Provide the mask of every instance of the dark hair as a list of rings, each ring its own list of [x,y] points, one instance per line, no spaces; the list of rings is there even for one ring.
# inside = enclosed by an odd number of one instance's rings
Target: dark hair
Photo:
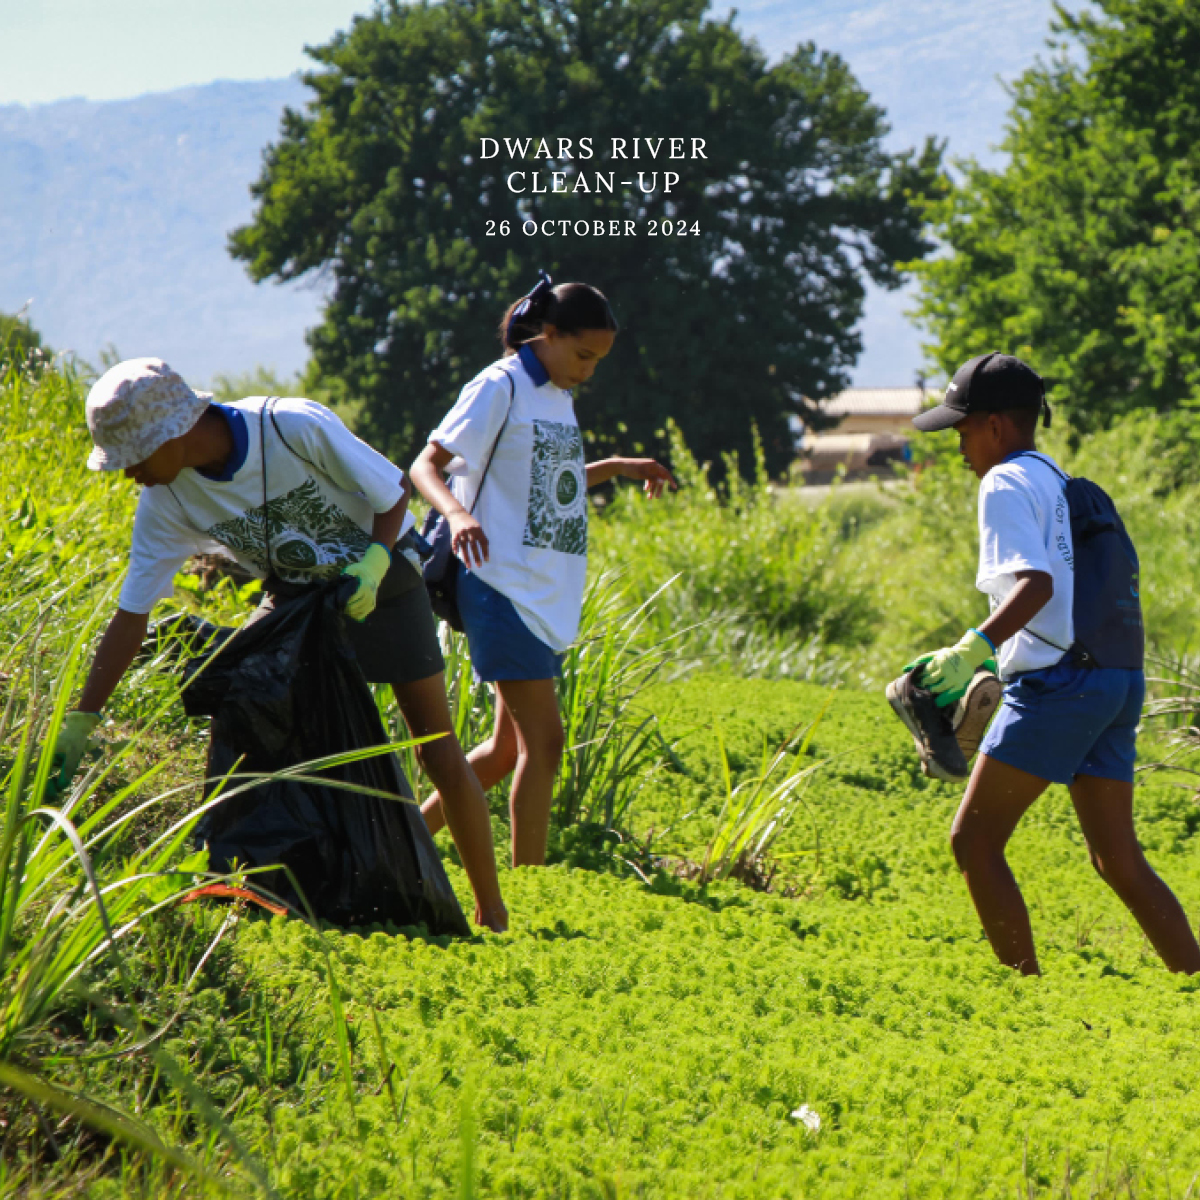
[[[1012,408],[1000,410],[1001,415],[1007,415],[1021,436],[1030,439],[1035,436],[1039,420],[1043,414],[1043,410],[1028,408]],[[1045,423],[1049,424],[1048,414]]]
[[[552,324],[563,334],[574,334],[587,330],[607,330],[616,333],[618,326],[606,297],[597,289],[587,284],[575,282],[552,286],[549,276],[542,272],[542,278],[532,291],[508,307],[499,326],[500,340],[506,351],[512,351],[541,334],[545,324]]]

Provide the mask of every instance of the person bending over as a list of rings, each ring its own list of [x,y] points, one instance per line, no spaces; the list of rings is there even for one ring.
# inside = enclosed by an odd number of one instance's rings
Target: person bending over
[[[250,397],[225,406],[192,389],[162,359],[144,358],[121,362],[105,373],[89,392],[85,413],[95,445],[87,464],[95,470],[121,471],[142,488],[134,521],[129,563],[116,610],[100,642],[76,710],[67,715],[56,746],[54,785],[61,791],[68,787],[107,702],[143,644],[151,608],[172,592],[174,577],[190,555],[212,552],[232,558],[264,583],[263,613],[283,598],[343,573],[359,581],[347,608],[349,637],[368,681],[390,684],[413,735],[443,735],[417,747],[418,760],[436,787],[476,897],[475,922],[502,932],[508,917],[500,893],[486,799],[454,735],[435,624],[410,536],[409,485],[402,471],[357,437],[326,407],[306,399]]]

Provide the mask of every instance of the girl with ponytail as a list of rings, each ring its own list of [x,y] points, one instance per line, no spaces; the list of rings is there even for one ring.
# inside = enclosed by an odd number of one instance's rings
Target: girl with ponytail
[[[648,497],[657,498],[674,481],[667,469],[652,459],[612,458],[586,464],[571,389],[587,381],[612,347],[618,328],[605,296],[583,282],[557,285],[543,271],[538,285],[508,308],[499,328],[505,355],[468,382],[412,467],[411,478],[421,493],[449,522],[457,565],[457,601],[476,674],[496,687],[496,718],[492,737],[467,756],[485,791],[514,772],[511,796],[513,866],[544,863],[554,783],[564,748],[555,682],[561,671],[561,657],[577,635],[586,578],[588,489],[618,476],[641,481]],[[423,808],[433,833],[444,825],[440,796],[434,795]]]

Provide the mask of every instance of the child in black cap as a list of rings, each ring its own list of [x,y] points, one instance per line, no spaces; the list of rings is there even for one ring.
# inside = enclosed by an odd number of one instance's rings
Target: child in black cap
[[[1177,899],[1145,860],[1133,824],[1133,771],[1145,683],[1143,670],[1099,666],[1077,647],[1073,615],[1075,573],[1071,521],[1063,482],[1068,478],[1034,443],[1039,414],[1051,417],[1040,376],[1016,357],[994,353],[971,359],[956,372],[942,404],[913,418],[916,428],[926,431],[956,428],[963,460],[981,480],[978,509],[980,554],[976,586],[990,598],[992,614],[953,646],[920,656],[908,669],[911,684],[943,697],[964,692],[980,664],[995,654],[1005,686],[1004,702],[985,738],[951,831],[952,847],[989,940],[1000,961],[1027,974],[1040,973],[1027,909],[1003,851],[1020,818],[1052,782],[1068,786],[1093,865],[1130,911],[1171,971],[1200,972],[1200,948]]]

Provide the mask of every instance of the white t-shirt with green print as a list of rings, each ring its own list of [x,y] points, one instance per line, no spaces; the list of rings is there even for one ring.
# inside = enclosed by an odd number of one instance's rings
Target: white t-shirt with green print
[[[448,468],[452,493],[468,510],[475,498],[490,448],[497,444],[474,514],[489,540],[489,561],[474,569],[481,580],[509,599],[527,627],[555,651],[565,651],[577,636],[586,579],[588,510],[584,448],[570,393],[555,386],[527,347],[522,354],[509,356],[489,366],[463,388],[456,403],[428,439],[455,456]]]
[[[369,545],[374,514],[392,509],[403,494],[404,472],[350,432],[335,414],[318,403],[298,398],[277,398],[261,427],[265,437],[271,560],[277,576],[291,583],[319,582],[336,577],[345,565],[360,560]],[[217,480],[187,468],[170,484],[143,488],[136,511],[128,570],[118,604],[128,612],[148,613],[159,600],[171,594],[174,577],[190,555],[209,552],[232,558],[258,579],[267,576],[260,419],[266,397],[249,397],[227,406],[243,413],[247,435],[245,459],[227,479]],[[413,525],[413,517],[407,513],[403,532]]]

